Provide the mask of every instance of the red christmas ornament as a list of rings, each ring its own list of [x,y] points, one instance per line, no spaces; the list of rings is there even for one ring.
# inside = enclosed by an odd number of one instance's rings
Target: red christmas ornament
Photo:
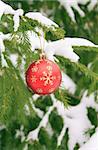
[[[41,59],[37,61],[32,63],[29,67],[26,73],[26,80],[28,87],[36,93],[42,95],[53,93],[59,86],[61,82],[62,77],[61,74],[59,66],[55,63],[49,60],[45,59]]]

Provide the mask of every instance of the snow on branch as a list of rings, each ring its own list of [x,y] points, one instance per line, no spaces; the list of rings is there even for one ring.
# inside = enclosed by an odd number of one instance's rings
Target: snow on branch
[[[66,37],[66,38],[52,42],[49,42],[46,47],[45,50],[46,55],[48,59],[54,60],[54,59],[53,55],[57,55],[62,56],[69,59],[73,62],[77,62],[79,58],[79,56],[75,53],[73,47],[71,46],[85,46],[98,47],[98,46],[89,41],[89,40],[81,38],[74,38]]]
[[[48,123],[49,116],[55,107],[56,102],[54,102],[52,106],[51,106],[43,117],[38,127],[34,130],[29,133],[28,136],[27,140],[32,140],[30,139],[34,140],[38,140],[38,134],[40,130],[43,126],[45,129]]]
[[[74,50],[73,46],[79,46],[94,47],[98,48],[98,45],[96,45],[90,41],[86,39],[80,38],[73,38],[67,37],[63,39],[51,42],[46,41],[43,36],[39,36],[35,33],[32,31],[28,31],[28,38],[31,46],[31,50],[34,51],[36,49],[43,49],[43,51],[44,51],[47,58],[48,59],[53,60],[51,61],[55,61],[54,55],[57,55],[62,56],[71,60],[71,62],[77,62],[79,60],[79,56],[74,52]]]
[[[64,5],[64,7],[69,15],[73,22],[76,22],[75,17],[75,16],[74,12],[72,8],[75,8],[73,9],[77,10],[77,12],[81,15],[79,16],[84,17],[85,15],[85,14],[81,8],[80,8],[78,4],[80,4],[84,5],[88,3],[89,1],[90,3],[88,5],[88,9],[89,11],[93,9],[94,7],[98,2],[97,0],[58,0],[63,7]]]
[[[73,38],[67,38],[63,39],[53,42],[45,42],[47,41],[43,38],[45,37],[39,36],[32,31],[29,31],[28,33],[28,37],[30,42],[32,51],[34,51],[36,49],[43,49],[45,52],[47,58],[53,61],[54,61],[54,57],[52,56],[56,55],[65,56],[63,57],[68,58],[72,61],[73,61],[77,62],[79,58],[79,56],[73,52],[73,50],[72,46],[75,45],[79,46],[82,45],[92,45],[94,46],[93,42],[92,44],[88,41],[86,39],[84,40],[85,39]],[[84,41],[87,41],[85,44]]]
[[[51,98],[53,103],[52,107],[51,105],[48,110],[42,119],[39,125],[35,130],[31,131],[28,135],[28,140],[32,139],[33,140],[38,140],[38,134],[41,128],[42,127],[46,128],[47,126],[49,116],[52,112],[54,108],[56,108],[58,113],[63,119],[63,127],[57,141],[58,146],[62,144],[61,143],[66,132],[67,127],[68,129],[69,138],[68,145],[70,150],[73,150],[76,143],[77,143],[81,146],[82,146],[84,142],[88,142],[86,141],[91,137],[87,134],[84,133],[89,129],[92,129],[93,127],[91,123],[88,118],[87,113],[87,108],[90,107],[94,108],[98,113],[98,105],[95,101],[94,97],[94,93],[89,96],[87,96],[87,92],[86,90],[82,98],[80,103],[76,106],[70,106],[67,110],[64,106],[63,103],[62,103],[55,98],[53,94],[51,94]]]
[[[89,149],[94,150],[92,149],[97,150],[98,148],[98,129],[97,127],[96,131],[91,137],[86,144],[85,144],[78,150],[91,150]]]
[[[58,145],[60,145],[67,128],[70,130],[68,131],[69,137],[69,142],[68,140],[69,148],[71,150],[73,150],[76,143],[79,143],[81,147],[82,144],[83,146],[83,143],[87,141],[89,137],[90,136],[84,133],[89,129],[93,128],[93,127],[90,122],[87,116],[87,107],[91,107],[96,109],[97,113],[98,111],[98,105],[95,101],[94,97],[94,93],[89,96],[87,96],[87,92],[86,90],[81,100],[80,104],[79,104],[76,106],[72,106],[67,109],[65,109],[61,102],[58,101],[57,107],[56,107],[59,114],[60,115],[62,116],[64,121],[64,125],[62,129],[61,133],[58,138]],[[52,98],[54,98],[53,96]]]
[[[11,38],[11,34],[4,34],[0,32],[0,51],[1,59],[2,67],[7,66],[7,64],[4,58],[3,52],[5,51],[5,46],[3,41],[6,40],[10,40]]]
[[[27,34],[29,41],[32,52],[33,51],[37,49],[42,49],[45,54],[48,60],[49,59],[53,61],[55,61],[54,56],[55,55],[63,56],[64,57],[69,59],[73,62],[77,62],[79,58],[79,57],[74,51],[73,45],[74,46],[83,46],[94,47],[98,47],[98,45],[93,44],[93,43],[86,39],[80,38],[71,38],[67,37],[63,39],[52,42],[45,41],[47,40],[42,36],[44,35],[38,36],[35,32],[31,31],[27,31]]]
[[[91,42],[85,39],[81,38],[67,38],[52,42],[48,42],[44,39],[44,35],[42,33],[40,37],[35,33],[32,31],[28,31],[28,36],[31,46],[32,51],[34,51],[36,49],[42,49],[44,50],[46,55],[48,59],[50,59],[54,61],[54,57],[52,56],[57,55],[64,56],[65,58],[69,58],[71,61],[76,62],[78,61],[79,57],[73,50],[72,46],[96,46]],[[22,9],[20,14],[20,10],[16,10],[16,11],[10,6],[6,4],[1,1],[0,0],[0,4],[2,9],[0,10],[1,16],[4,14],[14,14],[14,19],[15,19],[14,23],[15,28],[14,26],[15,32],[17,28],[18,29],[19,24],[19,20],[17,20],[17,16],[19,19],[19,15],[22,15]],[[54,23],[54,22],[49,19],[45,17],[41,14],[37,12],[30,12],[25,15],[25,16],[29,18],[34,19],[38,21],[44,25],[48,26],[52,26],[58,27],[58,25]],[[39,30],[40,30],[41,29],[36,29]],[[16,16],[16,20],[15,18]],[[37,31],[39,32],[41,31]],[[4,49],[3,47],[2,49]]]
[[[36,108],[32,101],[32,99],[31,99],[30,98],[30,102],[34,111],[35,111],[40,118],[42,118],[44,113],[43,112],[43,111],[38,108]],[[33,94],[32,98],[34,97],[34,96]],[[37,95],[36,93],[35,95]]]
[[[73,81],[68,75],[63,72],[62,73],[62,79],[61,88],[64,89],[68,90],[70,94],[71,93],[74,94],[76,89],[76,85]]]
[[[19,16],[22,16],[23,14],[23,10],[21,9],[15,10],[10,6],[7,4],[6,4],[0,0],[0,20],[3,14],[10,14],[14,15],[13,19],[14,23],[14,31],[16,32],[18,29],[20,20]]]
[[[34,51],[36,49],[44,49],[45,46],[46,48],[47,42],[44,38],[43,36],[38,36],[35,32],[31,31],[28,31],[27,33],[29,41],[31,46],[31,50]]]
[[[25,15],[25,16],[31,19],[36,20],[40,23],[42,23],[42,24],[50,27],[53,26],[58,27],[58,25],[51,20],[41,14],[42,13],[36,12],[30,12],[26,14]]]

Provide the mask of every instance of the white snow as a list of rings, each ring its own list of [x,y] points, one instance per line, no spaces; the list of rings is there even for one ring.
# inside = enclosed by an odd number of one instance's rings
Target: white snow
[[[21,142],[24,142],[25,138],[26,138],[23,130],[24,130],[24,126],[22,124],[20,128],[21,129],[17,129],[16,132],[15,138],[21,138]]]
[[[20,20],[19,22],[20,18],[18,17],[23,15],[23,10],[22,9],[14,10],[12,7],[5,3],[0,0],[0,21],[3,14],[10,14],[14,15],[13,19],[14,23],[14,31],[16,32],[18,29]]]
[[[94,44],[88,40],[83,38],[74,38],[66,37],[66,38],[52,42],[48,43],[45,49],[45,52],[48,59],[54,60],[54,59],[53,55],[55,54],[57,55],[64,56],[64,57],[69,59],[74,62],[77,62],[79,58],[79,57],[74,51],[73,53],[74,49],[73,50],[72,46],[87,46],[98,47],[98,46]]]
[[[85,132],[86,131],[89,129],[93,128],[93,127],[90,122],[87,116],[87,107],[92,107],[92,103],[93,105],[93,109],[94,107],[97,111],[98,109],[98,105],[95,101],[94,98],[94,94],[91,94],[88,98],[87,93],[87,91],[86,91],[83,96],[81,100],[80,104],[76,105],[78,106],[72,106],[68,108],[70,109],[65,109],[65,111],[62,104],[60,107],[60,101],[59,104],[58,103],[57,108],[59,115],[63,116],[64,121],[65,125],[63,126],[66,126],[62,130],[61,134],[59,138],[58,139],[58,145],[60,145],[61,141],[61,136],[62,138],[64,134],[64,129],[65,129],[68,128],[69,130],[69,143],[68,141],[69,145],[69,149],[72,150],[73,150],[74,147],[77,142],[78,144],[79,142],[80,146],[89,139],[89,135],[86,135]]]
[[[0,33],[0,51],[1,59],[2,67],[6,66],[7,68],[7,64],[4,58],[3,52],[5,51],[5,46],[3,41],[6,40],[10,40],[11,36],[10,34],[3,34],[1,31]]]
[[[87,142],[87,143],[82,146],[79,150],[98,150],[98,128],[96,131]]]
[[[42,118],[44,113],[43,112],[43,111],[38,108],[35,107],[32,101],[32,99],[30,99],[30,102],[34,111],[35,111],[40,118]]]
[[[36,94],[35,94],[32,96],[34,102],[35,101],[40,97],[40,95]]]
[[[6,127],[5,125],[1,125],[0,123],[0,131],[7,128]]]
[[[53,135],[53,130],[49,122],[47,124],[46,130],[50,137]]]
[[[73,9],[77,10],[77,12],[81,15],[79,16],[84,17],[85,15],[85,14],[81,8],[80,8],[78,4],[82,4],[83,5],[87,4],[87,2],[91,2],[90,3],[88,6],[88,10],[91,11],[98,2],[98,0],[58,0],[63,7],[64,5],[64,7],[69,15],[73,22],[76,22],[75,17],[75,16],[74,12],[72,8],[75,8]]]
[[[10,59],[15,67],[17,64],[18,54],[11,54],[10,57]]]
[[[31,46],[31,50],[34,51],[36,49],[43,49],[44,51],[44,47],[45,48],[47,43],[45,39],[44,40],[43,36],[39,36],[35,33],[33,31],[29,31],[27,32],[29,40]]]
[[[30,139],[34,140],[38,140],[38,134],[41,128],[44,127],[45,128],[48,123],[49,116],[52,111],[53,111],[54,107],[54,106],[55,105],[51,106],[44,116],[43,117],[43,118],[40,123],[38,127],[34,130],[29,133],[28,136],[27,140],[31,140]]]
[[[28,150],[28,144],[25,144],[24,148],[22,149],[24,150]]]
[[[91,0],[90,4],[88,6],[88,10],[90,11],[94,8],[97,3],[98,5],[98,0]]]
[[[77,62],[79,60],[79,56],[74,52],[73,46],[85,46],[98,47],[98,45],[96,45],[90,41],[86,39],[82,38],[73,38],[67,37],[63,39],[51,42],[46,41],[43,36],[39,36],[35,33],[32,31],[28,31],[28,36],[31,47],[31,50],[34,51],[36,49],[42,49],[43,53],[44,51],[47,58],[48,59],[53,60],[51,61],[55,61],[54,55],[64,56],[64,57],[69,59],[73,62]]]
[[[58,27],[58,25],[51,20],[44,16],[39,12],[28,12],[30,13],[26,13],[25,16],[34,20],[36,20],[40,23],[47,26],[53,26]]]
[[[63,72],[62,73],[62,79],[61,88],[68,90],[70,94],[71,92],[73,95],[76,89],[76,85],[70,77]]]
[[[49,59],[53,61],[54,61],[54,55],[58,55],[63,56],[66,58],[70,59],[71,61],[76,62],[78,61],[79,57],[74,51],[73,47],[71,46],[85,46],[98,47],[98,45],[96,45],[90,41],[86,39],[82,38],[73,38],[67,37],[63,39],[51,42],[46,41],[43,36],[39,36],[35,33],[32,31],[28,31],[28,36],[31,47],[31,50],[34,51],[36,49],[41,49],[45,52],[47,59]]]
[[[23,14],[23,10],[21,9],[19,9],[15,11],[13,19],[14,23],[14,31],[16,32],[18,30],[20,21],[19,15],[20,16],[24,15]]]

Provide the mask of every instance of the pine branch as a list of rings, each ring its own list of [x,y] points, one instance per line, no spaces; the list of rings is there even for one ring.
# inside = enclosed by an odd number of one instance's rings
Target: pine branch
[[[41,34],[36,30],[36,27],[43,30],[45,34],[51,33],[52,36],[56,39],[60,39],[64,38],[65,32],[64,30],[59,27],[54,27],[56,26],[51,25],[51,27],[46,26],[40,23],[36,20],[31,20],[33,19],[28,18],[25,16],[21,16],[20,19],[20,25],[18,29],[19,30],[15,32],[17,33],[20,32],[25,32],[29,30],[33,31],[39,35]],[[13,24],[13,20],[12,15],[3,15],[3,18],[1,22],[0,23],[0,30],[1,32],[4,31],[4,33],[12,33],[12,34],[14,33]],[[7,21],[7,27],[5,27],[5,23],[7,19],[8,23]]]
[[[98,53],[98,47],[95,47],[91,46],[93,47],[89,46],[73,46],[74,51],[78,52],[79,51],[91,52],[95,52]]]
[[[68,107],[70,102],[70,99],[67,94],[65,90],[64,88],[64,90],[59,88],[55,93],[55,97],[64,104],[65,107]]]
[[[7,68],[5,73],[2,78],[1,76],[1,81],[2,81],[4,85],[3,92],[1,93],[5,93],[1,95],[1,102],[2,102],[0,106],[1,111],[0,116],[0,118],[1,122],[6,123],[8,126],[10,123],[10,122],[16,119],[18,122],[23,123],[24,121],[24,125],[27,122],[25,109],[24,106],[27,105],[28,105],[31,117],[35,115],[35,113],[30,102],[30,100],[32,97],[32,93],[29,92],[26,87],[22,79],[21,79],[19,71],[12,65],[10,61],[7,57],[8,56],[4,55],[9,67],[10,68]],[[11,90],[8,90],[7,84],[9,85],[9,89]],[[12,111],[12,109],[13,110],[13,114]],[[10,117],[10,121],[9,119]],[[13,106],[13,109],[12,108]]]
[[[27,31],[28,30],[32,30],[39,35],[38,31],[36,31],[36,27],[41,28],[44,32],[45,33],[49,33],[49,32],[58,39],[60,39],[64,38],[65,31],[62,29],[58,27],[56,27],[52,25],[50,26],[52,27],[50,27],[43,25],[36,20],[33,20],[24,16],[22,18],[21,16],[21,21],[20,25],[19,32]]]
[[[95,73],[89,69],[84,65],[80,63],[72,62],[70,60],[60,56],[56,56],[59,61],[58,63],[62,69],[66,72],[66,68],[72,67],[75,72],[76,70],[79,71],[86,76],[88,80],[90,79],[92,84],[94,84],[92,88],[94,88],[95,91],[97,89],[98,81],[98,74]]]

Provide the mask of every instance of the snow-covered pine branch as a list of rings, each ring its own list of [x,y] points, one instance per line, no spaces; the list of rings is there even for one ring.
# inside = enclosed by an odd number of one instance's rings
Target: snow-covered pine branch
[[[82,18],[83,16],[84,18],[85,14],[81,8],[80,9],[79,4],[85,5],[86,4],[89,2],[88,6],[88,10],[91,11],[95,6],[98,2],[97,0],[58,0],[60,3],[66,10],[70,17],[73,22],[76,22],[75,17],[75,16],[74,12],[72,8],[73,8],[79,13]]]
[[[54,61],[53,55],[58,55],[63,56],[70,59],[72,61],[73,61],[77,62],[79,58],[79,56],[73,52],[73,50],[72,46],[95,46],[94,44],[89,41],[85,39],[79,38],[67,38],[53,42],[49,42],[49,43],[44,39],[44,35],[42,33],[40,37],[35,33],[32,31],[28,31],[28,37],[30,41],[32,51],[34,51],[34,49],[42,49],[42,47],[44,48],[47,58],[50,59]],[[25,16],[32,19],[32,20],[36,20],[44,25],[48,27],[55,26],[53,27],[58,27],[58,25],[49,19],[45,17],[41,14],[37,12],[30,12],[25,15]],[[0,2],[2,6],[2,8],[1,17],[5,12],[5,14],[7,13],[16,15],[18,13],[12,9],[12,7],[6,4],[1,1]],[[39,29],[37,29],[41,34],[43,31]],[[18,24],[18,26],[14,24],[14,26],[20,27],[19,26]],[[16,22],[18,22],[20,21],[16,21],[18,20],[16,19],[15,18]],[[6,12],[6,9],[10,11]],[[3,49],[5,48],[3,47],[2,47]],[[19,18],[19,13],[18,16]],[[2,39],[1,40],[2,42]]]
[[[5,14],[5,15],[9,14],[13,15],[14,27],[14,32],[18,31],[18,30],[20,26],[20,18],[21,20],[20,16],[23,16],[23,10],[21,9],[14,10],[12,7],[5,3],[0,0],[0,20],[1,20],[3,15]],[[41,49],[44,42],[45,44],[46,42],[46,41],[43,36],[44,36],[44,34],[41,28],[36,27],[36,31],[40,33],[40,39],[39,37],[35,32],[31,31],[31,32],[29,31],[27,32],[29,40],[30,40],[31,45],[31,49],[32,51],[37,48]],[[40,23],[41,23],[42,26],[48,27],[52,27],[50,31],[55,30],[55,26],[57,29],[58,25],[49,19],[43,16],[41,13],[37,12],[31,12],[24,15],[28,18],[31,18],[32,20],[36,20]],[[5,34],[4,35],[1,31],[0,36],[0,48],[1,62],[3,67],[6,66],[7,66],[7,64],[4,58],[3,53],[5,50],[4,40],[11,40],[12,35],[13,36],[11,33]],[[19,43],[19,40],[22,41],[20,40],[18,35],[15,36],[18,36],[18,39],[16,37],[16,41],[17,39]],[[26,21],[25,17],[23,17],[23,20]]]
[[[43,24],[44,25],[49,26],[47,27],[55,26],[53,27],[58,27],[58,25],[51,20],[42,15],[41,13],[37,12],[28,12],[30,13],[26,13],[25,16],[34,20],[36,20]]]
[[[98,46],[89,41],[89,40],[81,38],[74,38],[66,37],[66,38],[52,42],[49,42],[45,49],[46,55],[46,56],[52,60],[54,60],[53,55],[59,55],[69,59],[74,62],[77,62],[79,58],[79,57],[74,51],[73,46],[83,46],[94,47],[98,47]]]
[[[7,4],[6,4],[0,0],[0,21],[3,14],[10,14],[14,15],[13,19],[14,23],[14,31],[16,32],[18,29],[20,20],[19,16],[22,16],[23,14],[23,10],[21,9],[15,10],[10,6]]]
[[[0,32],[0,51],[1,59],[2,67],[7,66],[7,64],[4,58],[3,53],[5,50],[4,40],[10,40],[11,38],[11,34],[4,34]]]
[[[50,114],[51,114],[54,109],[55,108],[56,108],[58,113],[63,119],[63,127],[59,136],[58,137],[58,142],[57,140],[58,145],[58,147],[61,143],[65,134],[67,128],[68,128],[68,132],[69,136],[68,146],[70,150],[73,150],[76,143],[77,145],[77,142],[80,146],[80,147],[85,143],[83,142],[87,142],[90,137],[89,134],[86,133],[88,130],[93,128],[93,127],[87,116],[87,108],[89,107],[94,108],[98,113],[98,105],[95,101],[94,97],[94,93],[89,96],[87,96],[87,92],[86,90],[82,98],[80,103],[76,106],[72,106],[67,109],[64,107],[63,103],[62,103],[55,98],[53,94],[52,93],[51,98],[53,102],[53,104],[48,110],[42,119],[42,120],[37,128],[29,133],[28,136],[28,140],[38,140],[38,134],[40,130],[42,127],[47,128],[48,119]],[[94,140],[96,141],[95,137]]]

